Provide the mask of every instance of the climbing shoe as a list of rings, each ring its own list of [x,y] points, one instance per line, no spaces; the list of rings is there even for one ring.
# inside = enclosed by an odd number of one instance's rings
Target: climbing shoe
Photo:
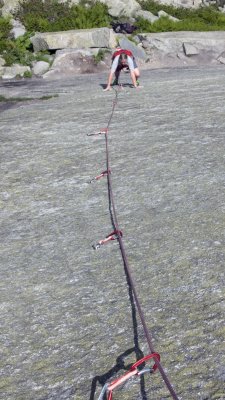
[[[118,85],[118,79],[115,79],[112,84],[113,86]]]
[[[136,83],[138,87],[140,84],[139,80],[137,78]]]

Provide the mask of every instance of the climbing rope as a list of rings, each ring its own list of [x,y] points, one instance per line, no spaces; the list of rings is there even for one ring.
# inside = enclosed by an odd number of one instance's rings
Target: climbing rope
[[[112,110],[106,127],[98,132],[93,134],[88,134],[88,136],[99,134],[104,134],[105,140],[106,162],[106,171],[99,176],[107,176],[110,204],[112,211],[112,218],[114,227],[114,231],[104,239],[100,241],[92,247],[96,250],[110,241],[117,239],[119,243],[125,270],[129,280],[130,286],[131,286],[136,305],[144,331],[151,354],[136,362],[131,368],[128,373],[109,384],[104,385],[102,391],[98,400],[103,400],[105,393],[108,393],[107,400],[112,400],[112,391],[119,385],[134,375],[141,375],[137,368],[140,364],[144,363],[147,359],[152,358],[154,359],[155,363],[150,372],[153,372],[158,369],[173,399],[178,400],[178,398],[160,362],[160,358],[159,354],[155,352],[152,342],[152,338],[147,326],[145,319],[137,293],[135,283],[133,278],[131,272],[122,238],[123,234],[119,226],[113,193],[112,186],[111,172],[109,156],[109,149],[108,138],[109,128],[114,114],[115,108],[118,102],[118,91],[114,87],[115,96],[113,103]]]

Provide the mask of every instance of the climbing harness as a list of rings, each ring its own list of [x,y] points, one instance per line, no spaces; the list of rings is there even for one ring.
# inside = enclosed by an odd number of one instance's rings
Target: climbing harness
[[[117,388],[119,386],[124,383],[132,377],[136,375],[136,376],[140,376],[146,373],[153,373],[157,370],[157,366],[156,363],[150,368],[151,367],[142,368],[144,369],[140,370],[137,368],[146,361],[152,358],[157,358],[159,362],[160,360],[160,355],[157,353],[153,353],[144,357],[133,364],[127,373],[111,382],[110,384],[106,383],[103,387],[99,397],[98,400],[103,400],[105,394],[107,393],[107,400],[112,400],[113,396],[113,390]]]
[[[123,236],[119,226],[115,205],[112,187],[111,173],[107,173],[108,186],[111,212],[114,229],[115,230],[104,239],[99,241],[98,244],[91,246],[96,250],[106,243],[116,239],[118,240],[126,274],[128,278],[132,291],[136,306],[143,328],[149,348],[151,353],[147,356],[133,364],[130,370],[122,377],[117,379],[110,384],[103,385],[102,391],[98,400],[103,400],[103,399],[107,391],[107,400],[112,400],[112,392],[117,386],[124,382],[132,376],[141,374],[137,367],[148,359],[153,358],[154,362],[153,370],[158,369],[171,395],[174,400],[179,400],[160,362],[160,358],[159,354],[155,352],[152,342],[152,338],[147,326],[136,289],[136,286],[133,278],[131,272],[124,246],[122,236]],[[105,139],[106,161],[106,171],[111,171],[109,159],[109,154],[108,135],[109,129],[113,116],[116,105],[118,101],[118,91],[112,87],[115,93],[115,98],[113,102],[112,110],[108,122],[107,127],[101,130],[97,134],[104,134]],[[88,134],[88,136],[96,135],[94,134]]]

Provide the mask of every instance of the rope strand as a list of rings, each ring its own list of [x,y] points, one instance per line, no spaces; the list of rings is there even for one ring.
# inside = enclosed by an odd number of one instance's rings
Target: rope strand
[[[123,242],[121,231],[119,226],[115,204],[113,192],[112,187],[112,183],[111,174],[107,174],[108,185],[109,191],[109,196],[112,208],[111,213],[113,226],[117,233],[121,253],[124,265],[125,270],[127,274],[133,293],[136,305],[146,338],[151,353],[155,353],[151,335],[146,323],[139,299],[137,294],[136,287],[134,280],[132,276],[130,267],[128,261]],[[109,154],[108,133],[118,99],[118,91],[113,88],[115,92],[115,98],[113,102],[112,112],[111,113],[108,122],[105,135],[106,161],[107,171],[111,171],[110,165]],[[155,364],[156,364],[167,387],[171,395],[174,400],[179,400],[158,358],[154,357]]]

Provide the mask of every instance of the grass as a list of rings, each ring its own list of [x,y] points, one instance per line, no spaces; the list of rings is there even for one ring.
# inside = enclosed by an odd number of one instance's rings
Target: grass
[[[54,95],[46,95],[39,98],[25,97],[16,97],[6,98],[5,96],[1,95],[0,96],[0,102],[20,102],[36,100],[48,100],[53,98],[58,97],[58,94]]]
[[[138,0],[144,10],[149,11],[156,15],[161,10],[165,11],[170,15],[178,19],[178,22],[171,21],[168,17],[162,17],[158,20],[153,23],[151,23],[143,18],[139,18],[136,25],[138,26],[138,32],[155,32],[178,31],[212,31],[225,30],[225,14],[219,12],[216,6],[200,7],[197,9],[187,9],[183,7],[177,7],[160,4],[152,0],[142,1],[144,0]]]
[[[79,4],[76,5],[72,4],[68,0],[63,3],[59,3],[55,0],[36,0],[35,2],[32,0],[28,0],[24,2],[21,2],[19,8],[15,14],[15,17],[19,19],[24,25],[28,31],[50,32],[55,31],[62,31],[76,29],[86,29],[109,26],[112,19],[109,14],[107,6],[99,1],[81,0]]]

